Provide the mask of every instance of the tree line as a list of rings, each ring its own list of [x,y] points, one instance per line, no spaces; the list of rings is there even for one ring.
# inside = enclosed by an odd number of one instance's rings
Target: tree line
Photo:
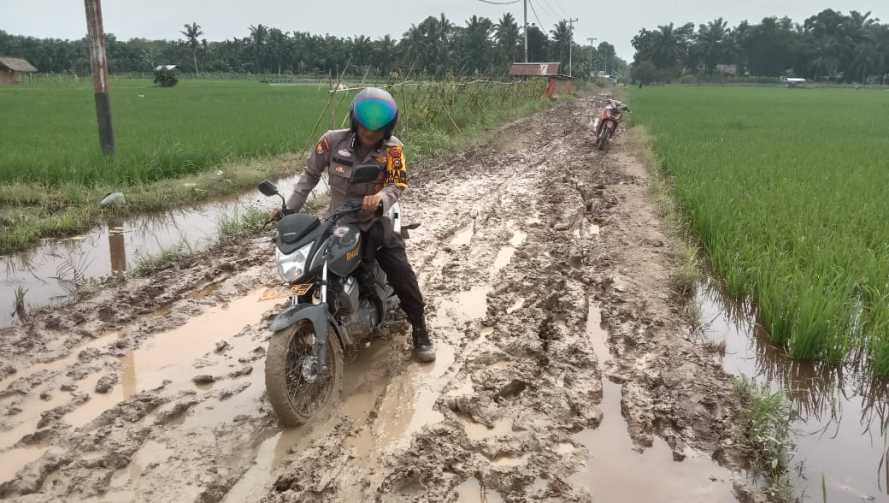
[[[799,24],[786,17],[766,17],[758,25],[743,21],[731,29],[722,17],[696,28],[691,22],[678,27],[672,23],[652,29],[642,29],[632,40],[635,51],[633,74],[636,80],[671,80],[683,74],[701,74],[711,76],[718,73],[732,73],[762,77],[790,76],[821,80],[864,83],[886,83],[889,76],[889,25],[882,24],[869,13],[852,11],[847,14],[827,8]]]
[[[283,30],[263,25],[250,26],[247,36],[218,41],[208,41],[201,26],[195,22],[184,25],[180,40],[149,40],[137,37],[123,42],[111,34],[107,35],[107,54],[112,73],[148,72],[158,65],[176,64],[184,71],[268,74],[287,74],[401,76],[445,77],[474,75],[501,76],[507,73],[511,62],[524,61],[524,38],[516,19],[507,12],[496,22],[486,17],[472,16],[461,26],[452,22],[443,14],[437,17],[431,16],[412,26],[397,40],[390,36],[374,39],[364,36],[341,37]],[[535,25],[529,27],[529,62],[557,61],[562,63],[562,73],[568,73],[570,46],[573,50],[573,75],[586,78],[600,71],[619,74],[627,65],[616,56],[615,47],[605,41],[597,46],[577,44],[567,21],[560,21],[548,33]],[[25,57],[42,72],[85,75],[90,71],[87,40],[43,39],[0,32],[0,55]]]

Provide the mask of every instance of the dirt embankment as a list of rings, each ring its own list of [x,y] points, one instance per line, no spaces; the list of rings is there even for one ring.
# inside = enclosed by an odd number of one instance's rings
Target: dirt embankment
[[[733,501],[733,474],[709,460],[712,455],[726,462],[732,457],[733,394],[718,361],[692,338],[670,284],[672,254],[649,196],[645,169],[624,149],[620,135],[607,156],[593,150],[589,123],[600,102],[585,97],[504,127],[494,143],[422,168],[403,199],[409,220],[423,223],[409,242],[409,254],[421,279],[438,348],[438,361],[429,367],[410,362],[404,323],[392,323],[378,341],[348,361],[343,401],[329,416],[299,430],[279,431],[263,393],[262,368],[270,316],[275,312],[277,279],[267,238],[227,245],[149,278],[111,289],[91,301],[35,316],[33,323],[5,331],[0,338],[0,443],[4,465],[0,475],[0,497],[24,501],[63,499],[190,501],[592,501]]]

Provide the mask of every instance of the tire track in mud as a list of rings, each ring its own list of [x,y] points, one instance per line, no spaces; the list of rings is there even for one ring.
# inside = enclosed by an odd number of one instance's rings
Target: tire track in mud
[[[630,473],[635,465],[666,473],[649,488],[682,496],[682,501],[722,501],[731,488],[731,475],[708,462],[702,451],[730,460],[731,399],[727,377],[691,339],[669,285],[670,258],[657,217],[647,200],[645,170],[622,149],[620,136],[608,156],[595,153],[587,131],[596,100],[584,98],[503,127],[497,142],[472,149],[417,171],[403,200],[408,221],[422,223],[408,242],[408,252],[421,280],[439,357],[434,365],[411,362],[405,322],[396,320],[366,350],[347,358],[343,398],[335,410],[313,424],[284,432],[277,427],[264,394],[262,366],[277,282],[268,242],[258,239],[212,250],[173,270],[111,290],[92,301],[36,316],[31,327],[16,327],[0,343],[0,368],[16,368],[18,373],[0,373],[0,439],[16,438],[14,453],[23,464],[1,473],[0,496],[28,502],[54,499],[218,501],[463,501],[590,501],[591,494],[608,501],[641,495],[607,486],[595,475],[611,464]],[[111,391],[100,395],[93,390],[107,375]],[[191,378],[204,374],[216,381],[196,386]],[[640,485],[629,475],[618,479],[622,486]]]
[[[685,377],[706,382],[701,386],[677,384],[663,399],[655,399],[662,386],[657,384],[665,363],[659,353],[670,354],[673,334],[663,330],[658,341],[644,341],[654,322],[685,330],[669,292],[669,276],[652,278],[651,296],[662,296],[670,311],[645,312],[649,295],[618,284],[625,260],[621,252],[637,224],[634,215],[621,214],[631,225],[608,229],[626,196],[621,186],[634,183],[636,199],[646,200],[644,178],[625,173],[626,154],[619,153],[615,161],[593,152],[585,129],[593,103],[585,100],[546,114],[547,121],[534,123],[491,155],[476,151],[438,187],[420,186],[421,199],[409,205],[417,215],[426,204],[441,208],[437,196],[457,196],[472,209],[458,220],[463,223],[437,235],[445,247],[435,253],[413,248],[410,255],[423,257],[422,280],[435,312],[433,320],[439,348],[446,347],[447,368],[428,372],[424,405],[438,391],[435,408],[421,430],[410,428],[390,446],[368,451],[362,441],[336,443],[319,458],[313,452],[294,459],[264,501],[585,501],[593,495],[610,500],[673,498],[684,501],[733,501],[732,475],[686,445],[714,450],[712,430],[729,416],[694,402],[688,395],[710,387],[725,391],[729,384],[721,372],[694,373]],[[602,306],[603,325],[612,330],[617,359],[609,363],[610,423],[607,433],[625,441],[596,437],[604,412],[597,407],[603,396],[600,358],[609,358],[608,345],[600,336],[597,304]],[[662,474],[640,472],[614,480],[623,487],[609,487],[608,479],[591,475],[614,463],[620,467],[607,473],[632,472],[636,464]],[[377,435],[373,423],[385,423],[393,410],[379,410],[358,438],[375,438],[381,445],[394,440]],[[703,356],[689,363],[685,371],[709,369]],[[721,405],[728,395],[706,396],[704,401]],[[729,444],[730,427],[715,439]],[[333,480],[322,476],[346,465]],[[644,447],[652,452],[644,459],[635,451]],[[669,256],[654,262],[669,268]],[[658,221],[646,222],[660,233]],[[609,459],[596,458],[601,448]],[[695,349],[686,341],[680,350]],[[699,435],[698,425],[712,436]],[[669,444],[652,437],[660,434]],[[325,479],[323,487],[311,482]]]

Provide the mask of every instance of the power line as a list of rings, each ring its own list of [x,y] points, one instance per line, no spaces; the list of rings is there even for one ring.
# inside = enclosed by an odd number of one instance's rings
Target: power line
[[[556,11],[553,7],[549,0],[543,0],[543,5],[546,10],[554,17],[558,19],[564,17]]]
[[[529,4],[532,10],[532,12],[537,20],[541,31],[543,31],[544,27],[544,26],[537,13],[533,3],[531,0],[528,0],[528,4]]]
[[[568,18],[569,17],[567,13],[562,7],[558,0],[552,0],[553,3],[561,14],[560,17]]]

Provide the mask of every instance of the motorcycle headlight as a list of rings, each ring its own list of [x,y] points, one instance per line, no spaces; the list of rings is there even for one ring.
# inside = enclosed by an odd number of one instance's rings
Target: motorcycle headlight
[[[281,253],[280,249],[276,248],[276,259],[278,266],[278,271],[281,276],[286,282],[291,283],[295,281],[304,274],[309,253],[313,243],[309,243],[292,253],[288,254]]]

